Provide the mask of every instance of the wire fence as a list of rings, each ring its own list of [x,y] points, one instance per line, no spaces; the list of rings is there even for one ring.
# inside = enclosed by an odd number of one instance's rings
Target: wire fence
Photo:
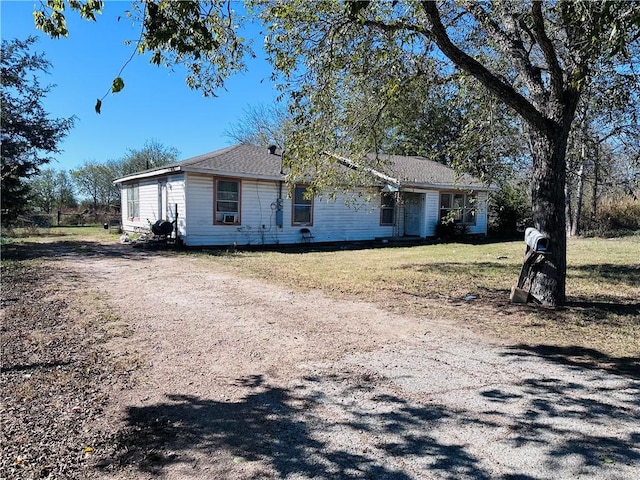
[[[84,226],[105,224],[109,224],[116,220],[120,221],[120,215],[109,212],[95,212],[89,211],[68,213],[59,211],[58,212],[49,214],[43,213],[34,213],[19,216],[12,226],[19,228],[49,228],[59,226]]]

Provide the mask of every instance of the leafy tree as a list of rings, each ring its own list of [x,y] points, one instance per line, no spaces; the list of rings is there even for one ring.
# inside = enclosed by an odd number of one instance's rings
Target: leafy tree
[[[381,130],[379,119],[388,102],[402,92],[405,79],[420,76],[433,79],[433,63],[442,81],[477,83],[496,101],[505,104],[521,118],[532,159],[532,200],[534,225],[550,238],[552,247],[531,277],[531,293],[545,305],[559,305],[565,301],[566,259],[565,210],[566,146],[582,92],[598,70],[605,76],[614,76],[624,72],[632,76],[637,54],[640,20],[640,4],[633,2],[540,1],[518,2],[351,2],[347,3],[323,2],[308,10],[302,1],[264,2],[263,18],[272,20],[267,47],[274,64],[283,74],[284,82],[291,86],[297,128],[293,144],[299,169],[305,169],[303,160],[316,158],[327,150],[357,153],[379,149]]]
[[[394,99],[403,94],[407,79],[420,78],[425,82],[445,82],[481,86],[487,97],[503,104],[518,115],[531,152],[533,221],[536,227],[550,237],[552,247],[531,278],[531,293],[546,305],[559,305],[565,301],[566,262],[565,209],[566,153],[568,139],[583,90],[594,81],[594,71],[606,76],[626,75],[635,76],[640,25],[640,6],[637,2],[556,0],[552,2],[528,1],[475,2],[471,0],[350,2],[320,1],[310,5],[304,0],[256,0],[246,2],[269,28],[265,46],[280,77],[283,91],[291,97],[294,127],[288,147],[292,180],[299,174],[315,172],[318,178],[339,179],[322,158],[325,151],[361,159],[366,152],[380,152],[391,129],[385,115]],[[251,52],[245,40],[238,35],[241,18],[232,10],[230,1],[198,1],[172,2],[160,0],[142,3],[135,11],[143,28],[138,50],[153,52],[152,61],[159,64],[184,64],[189,72],[188,84],[209,94],[222,85],[227,76],[244,68],[243,55]],[[63,1],[48,0],[49,11],[36,15],[36,23],[51,34],[65,34]],[[69,6],[89,18],[103,3],[68,1]],[[378,168],[379,159],[371,160]]]
[[[587,205],[587,197],[591,195],[591,218],[596,215],[598,201],[600,197],[614,192],[623,195],[633,194],[635,181],[633,171],[634,158],[638,159],[640,130],[640,109],[637,86],[632,75],[623,74],[612,78],[596,76],[594,84],[585,89],[579,106],[575,123],[569,139],[569,145],[567,155],[567,231],[572,235],[580,234],[584,214],[583,210]]]
[[[165,165],[177,161],[179,152],[176,148],[165,146],[156,140],[151,140],[146,142],[141,149],[129,149],[121,159],[99,162],[95,160],[85,161],[81,167],[70,172],[79,193],[84,197],[90,199],[92,208],[96,210],[103,208],[119,208],[121,196],[119,188],[113,185],[113,181],[117,178],[140,171]]]
[[[31,179],[29,183],[31,198],[31,205],[49,214],[63,207],[74,207],[78,204],[75,196],[73,183],[69,175],[66,171],[56,171],[53,169],[48,168],[41,170],[39,174]]]
[[[119,205],[119,190],[112,184],[113,180],[119,176],[120,168],[120,164],[115,161],[110,161],[102,163],[93,160],[91,161],[85,161],[81,167],[71,171],[71,175],[78,191],[81,195],[91,200],[92,208],[96,211],[103,208],[115,207]]]
[[[129,149],[125,155],[120,161],[119,172],[112,180],[117,177],[122,176],[143,170],[154,168],[178,161],[179,151],[174,147],[169,147],[162,145],[158,140],[151,140],[146,142],[141,149]]]
[[[405,82],[401,92],[389,102],[384,117],[389,126],[380,149],[386,153],[410,155],[419,155],[494,182],[505,179],[512,174],[514,169],[522,168],[521,164],[527,153],[526,143],[521,142],[522,130],[520,123],[513,113],[502,103],[489,96],[476,85],[467,81],[453,85],[436,83],[429,79],[418,77]]]
[[[527,186],[521,182],[512,180],[501,183],[499,190],[490,194],[489,201],[489,228],[492,234],[504,236],[512,236],[517,233],[521,234],[526,226],[530,225],[531,215],[530,199],[527,190]]]
[[[52,87],[40,85],[38,75],[49,71],[50,64],[41,53],[31,53],[30,50],[36,40],[33,36],[23,40],[2,41],[1,70],[0,76],[2,84],[0,109],[2,120],[0,133],[1,141],[1,186],[2,220],[4,224],[10,222],[26,209],[29,186],[26,180],[39,172],[39,168],[51,160],[51,154],[59,152],[59,143],[73,126],[73,118],[50,118],[48,113],[44,110],[42,102]]]

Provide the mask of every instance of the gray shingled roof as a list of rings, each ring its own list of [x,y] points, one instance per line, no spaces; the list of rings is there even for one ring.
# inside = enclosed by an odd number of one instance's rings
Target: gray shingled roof
[[[414,156],[382,155],[377,155],[382,163],[380,171],[399,180],[400,184],[404,186],[432,186],[445,187],[449,186],[462,187],[470,187],[482,189],[488,188],[488,186],[480,180],[468,174],[461,174],[449,167],[422,157]]]
[[[178,162],[127,176],[117,180],[118,183],[139,178],[150,177],[172,171],[180,171],[250,178],[282,179],[281,168],[281,150],[271,154],[266,147],[261,147],[245,144],[239,144]],[[401,186],[430,187],[444,188],[459,187],[488,188],[481,181],[468,175],[459,175],[451,168],[421,157],[389,155],[379,155],[380,165],[370,173],[374,176],[379,172],[397,179]]]
[[[214,172],[220,174],[260,177],[281,177],[281,151],[277,150],[274,154],[270,153],[267,148],[244,144],[234,146],[188,159],[178,163],[182,170],[189,171]]]

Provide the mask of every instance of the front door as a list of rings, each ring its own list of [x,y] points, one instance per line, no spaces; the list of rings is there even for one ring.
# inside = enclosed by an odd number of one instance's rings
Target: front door
[[[406,192],[403,194],[404,206],[404,232],[405,236],[421,236],[421,232],[424,203],[424,194]]]

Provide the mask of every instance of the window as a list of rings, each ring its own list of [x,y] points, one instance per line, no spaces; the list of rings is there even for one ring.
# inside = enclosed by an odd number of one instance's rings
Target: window
[[[396,199],[394,193],[381,193],[381,204],[380,225],[394,225],[395,215],[395,211]]]
[[[476,194],[456,193],[442,193],[440,196],[440,220],[452,220],[455,224],[476,225],[476,212],[477,198]]]
[[[216,179],[215,184],[215,204],[214,208],[215,216],[215,223],[220,224],[240,224],[240,181],[229,179]]]
[[[313,225],[313,198],[306,198],[307,188],[306,186],[296,186],[294,190],[293,204],[292,223],[294,225]]]
[[[127,186],[127,217],[132,220],[135,219],[139,219],[140,215],[139,210],[139,185],[136,184]]]

